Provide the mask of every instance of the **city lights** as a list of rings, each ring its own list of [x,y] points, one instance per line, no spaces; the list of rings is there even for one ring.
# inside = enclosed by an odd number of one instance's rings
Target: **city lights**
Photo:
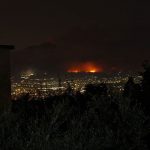
[[[43,96],[41,97],[46,97],[50,94],[61,94],[65,92],[68,87],[68,83],[74,91],[74,92],[79,91],[82,93],[83,93],[85,85],[90,84],[94,84],[105,83],[110,88],[120,92],[121,91],[124,89],[124,84],[127,82],[128,78],[129,75],[123,75],[120,73],[117,74],[113,76],[107,77],[103,76],[103,77],[99,74],[98,74],[96,69],[92,69],[89,67],[90,70],[84,73],[80,73],[79,70],[72,70],[71,74],[69,73],[67,73],[67,77],[65,74],[65,78],[63,78],[61,79],[61,83],[57,76],[55,76],[51,77],[47,75],[42,77],[43,76],[36,76],[35,73],[27,77],[29,78],[27,78],[22,73],[20,79],[17,79],[17,81],[13,80],[12,81],[12,96],[15,98],[23,94],[24,93],[29,93],[31,96],[36,97]],[[137,76],[134,80],[138,83],[141,79],[141,77]]]

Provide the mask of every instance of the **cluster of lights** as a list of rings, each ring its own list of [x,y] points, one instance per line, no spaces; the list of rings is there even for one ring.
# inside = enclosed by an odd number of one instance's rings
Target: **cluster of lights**
[[[85,85],[89,84],[106,83],[110,88],[115,90],[118,91],[122,91],[124,87],[124,85],[127,81],[128,80],[128,76],[123,76],[119,75],[112,77],[99,77],[98,74],[93,74],[99,70],[93,66],[94,65],[90,65],[86,68],[89,68],[85,71],[92,74],[82,74],[78,76],[78,74],[72,76],[72,74],[68,74],[69,76],[62,80],[60,85],[58,78],[57,77],[45,78],[45,76],[41,78],[39,78],[31,72],[30,72],[27,74],[23,74],[20,79],[20,82],[12,82],[12,96],[17,97],[23,93],[28,93],[35,97],[39,97],[39,95],[43,97],[48,95],[52,93],[53,94],[55,95],[64,93],[68,87],[69,84],[74,91],[78,91],[83,92],[84,90]],[[72,70],[68,72],[72,72],[77,73],[82,71],[80,70]],[[136,76],[137,82],[142,78]],[[24,78],[27,76],[29,78]]]

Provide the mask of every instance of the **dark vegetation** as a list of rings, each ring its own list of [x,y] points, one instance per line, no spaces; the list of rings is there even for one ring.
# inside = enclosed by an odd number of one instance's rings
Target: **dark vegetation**
[[[83,95],[79,92],[73,94],[71,89],[67,90],[65,94],[61,95],[51,96],[44,100],[32,100],[28,94],[25,95],[17,101],[13,101],[12,104],[11,112],[4,113],[0,118],[0,149],[3,150],[54,150],[92,150],[149,150],[150,128],[149,118],[150,114],[149,110],[150,106],[150,67],[148,63],[144,63],[144,72],[142,73],[143,79],[140,84],[135,84],[132,76],[125,85],[124,92],[120,94],[110,92],[105,84],[98,84],[94,85],[90,84],[86,86],[86,91]]]

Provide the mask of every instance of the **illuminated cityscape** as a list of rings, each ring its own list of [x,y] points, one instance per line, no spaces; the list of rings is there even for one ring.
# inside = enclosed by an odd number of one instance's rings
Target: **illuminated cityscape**
[[[16,80],[13,76],[12,79],[12,95],[13,99],[17,99],[20,96],[25,93],[29,93],[32,97],[43,98],[47,97],[50,95],[58,95],[64,93],[70,87],[75,92],[79,91],[83,94],[86,85],[89,84],[96,84],[105,83],[107,86],[109,90],[119,92],[123,91],[124,87],[124,85],[127,81],[130,74],[124,74],[120,72],[110,76],[111,75],[105,74],[107,75],[96,73],[66,73],[60,76],[56,75],[49,75],[45,73],[38,75],[32,71],[29,70],[20,74],[20,75]],[[141,79],[141,76],[135,76],[134,79],[136,83],[139,83]]]

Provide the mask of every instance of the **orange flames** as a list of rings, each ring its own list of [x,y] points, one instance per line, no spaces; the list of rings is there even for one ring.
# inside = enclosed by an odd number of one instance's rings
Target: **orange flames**
[[[94,63],[89,62],[87,63],[83,63],[76,65],[72,66],[68,71],[68,72],[73,73],[85,72],[88,73],[96,73],[104,71],[102,70],[104,69],[100,66],[95,65]]]

